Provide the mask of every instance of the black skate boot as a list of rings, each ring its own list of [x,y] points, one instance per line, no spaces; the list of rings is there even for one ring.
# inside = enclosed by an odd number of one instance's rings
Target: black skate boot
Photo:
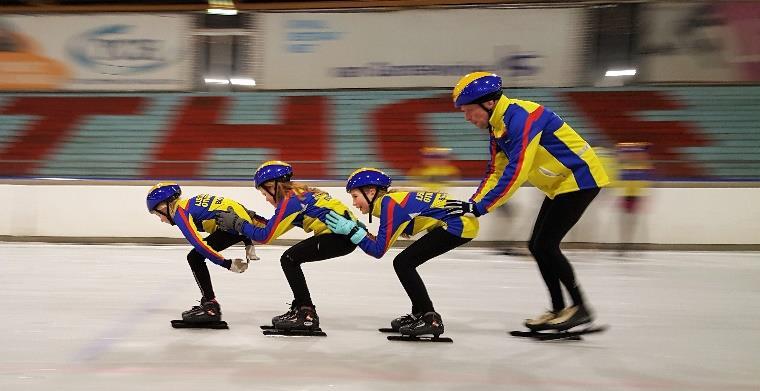
[[[585,305],[577,305],[575,306],[568,307],[559,312],[555,318],[546,322],[546,326],[550,329],[561,331],[567,330],[580,325],[589,323],[593,321],[593,316],[592,314]]]
[[[221,321],[221,315],[222,315],[219,303],[214,298],[213,300],[202,303],[201,306],[195,306],[189,310],[182,313],[183,322],[195,323],[216,322]]]
[[[274,325],[276,329],[288,331],[295,330],[306,330],[311,331],[319,329],[319,319],[314,306],[300,306],[291,316],[279,319]]]
[[[227,323],[221,320],[221,315],[222,315],[219,303],[215,299],[204,302],[199,306],[194,306],[189,310],[182,312],[182,320],[171,320],[172,327],[177,328],[202,328],[223,329],[227,329],[228,327]]]
[[[437,337],[444,332],[444,326],[440,315],[436,312],[427,312],[413,323],[400,327],[399,332],[403,335],[413,336],[426,335],[431,335]]]
[[[297,311],[298,306],[295,300],[294,299],[291,303],[289,310],[283,314],[276,316],[272,318],[272,325],[274,326],[276,325],[278,321],[288,318],[294,315]]]
[[[394,319],[391,322],[391,331],[398,332],[401,327],[414,323],[422,317],[423,313],[410,313],[412,314],[407,314]]]

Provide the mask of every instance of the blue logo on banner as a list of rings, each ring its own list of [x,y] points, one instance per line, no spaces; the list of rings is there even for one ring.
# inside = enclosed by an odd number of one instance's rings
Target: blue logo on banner
[[[337,31],[331,31],[326,21],[313,19],[293,19],[286,21],[286,50],[290,53],[312,53],[318,47],[320,42],[338,40],[341,38],[342,33]]]
[[[83,66],[104,74],[116,75],[129,74],[151,71],[166,66],[171,62],[168,58],[167,40],[137,37],[133,34],[128,34],[136,27],[127,25],[109,25],[88,31],[71,39],[66,46],[67,54],[79,64]]]

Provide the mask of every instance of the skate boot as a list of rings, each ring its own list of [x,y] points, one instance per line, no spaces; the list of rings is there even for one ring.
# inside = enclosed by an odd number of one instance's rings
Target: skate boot
[[[524,325],[528,328],[533,331],[539,331],[553,328],[549,326],[548,327],[547,322],[557,317],[557,312],[553,311],[546,311],[546,312],[534,318],[525,320]]]
[[[272,326],[276,326],[277,322],[283,319],[285,319],[290,317],[294,315],[297,311],[298,306],[295,300],[294,299],[291,303],[290,308],[288,311],[283,314],[276,316],[272,318]]]
[[[291,316],[279,319],[274,325],[277,330],[315,330],[319,328],[319,319],[314,306],[300,306]]]
[[[410,314],[407,314],[394,319],[391,322],[391,327],[392,331],[398,332],[401,327],[414,323],[420,318],[422,317],[423,313],[414,313]]]
[[[429,335],[431,334],[436,337],[444,332],[444,326],[440,315],[436,312],[431,311],[424,314],[413,323],[400,327],[399,332],[403,335],[414,336],[425,335]]]
[[[220,306],[216,299],[211,300],[203,303],[199,306],[194,306],[189,310],[182,313],[182,321],[189,323],[200,323],[217,322],[221,321],[221,314]]]
[[[563,331],[584,324],[589,323],[593,321],[593,316],[592,314],[585,305],[578,305],[574,306],[568,307],[559,312],[555,318],[546,322],[547,327],[556,330]]]

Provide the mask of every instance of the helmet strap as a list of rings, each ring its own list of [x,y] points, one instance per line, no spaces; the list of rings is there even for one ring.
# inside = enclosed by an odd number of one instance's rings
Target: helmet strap
[[[369,198],[365,192],[363,188],[359,188],[360,191],[364,197],[368,204],[369,208],[369,222],[371,225],[372,221],[372,215],[374,207],[374,201],[376,200],[379,189],[378,187],[375,187],[376,191],[371,200]]]
[[[278,184],[278,180],[276,179],[273,180],[274,186],[274,192],[270,192],[267,188],[268,187],[262,185],[263,188],[267,193],[268,194],[273,197],[275,203],[277,202]]]
[[[174,220],[170,213],[169,208],[170,208],[169,201],[165,201],[167,208],[165,213],[157,209],[154,209],[156,212],[162,215],[167,218],[172,226],[174,226],[176,225]]]

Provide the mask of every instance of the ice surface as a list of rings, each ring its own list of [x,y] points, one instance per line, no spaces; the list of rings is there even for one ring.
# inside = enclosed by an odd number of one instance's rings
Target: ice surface
[[[304,265],[304,270],[327,338],[283,338],[262,336],[258,326],[286,310],[292,297],[278,262],[284,247],[259,246],[260,260],[240,276],[209,263],[215,288],[230,330],[173,330],[168,323],[201,297],[185,259],[189,246],[81,245],[0,243],[0,294],[3,306],[0,340],[0,390],[475,390],[760,390],[760,252],[642,252],[621,259],[605,252],[566,251],[600,323],[609,324],[612,329],[579,342],[539,342],[511,337],[506,332],[520,327],[522,320],[544,311],[549,302],[534,262],[529,258],[503,256],[486,249],[462,248],[428,262],[419,269],[453,344],[390,342],[376,330],[411,307],[392,269],[394,250],[378,261],[357,251],[346,257]],[[231,258],[244,256],[240,246],[225,251]]]

